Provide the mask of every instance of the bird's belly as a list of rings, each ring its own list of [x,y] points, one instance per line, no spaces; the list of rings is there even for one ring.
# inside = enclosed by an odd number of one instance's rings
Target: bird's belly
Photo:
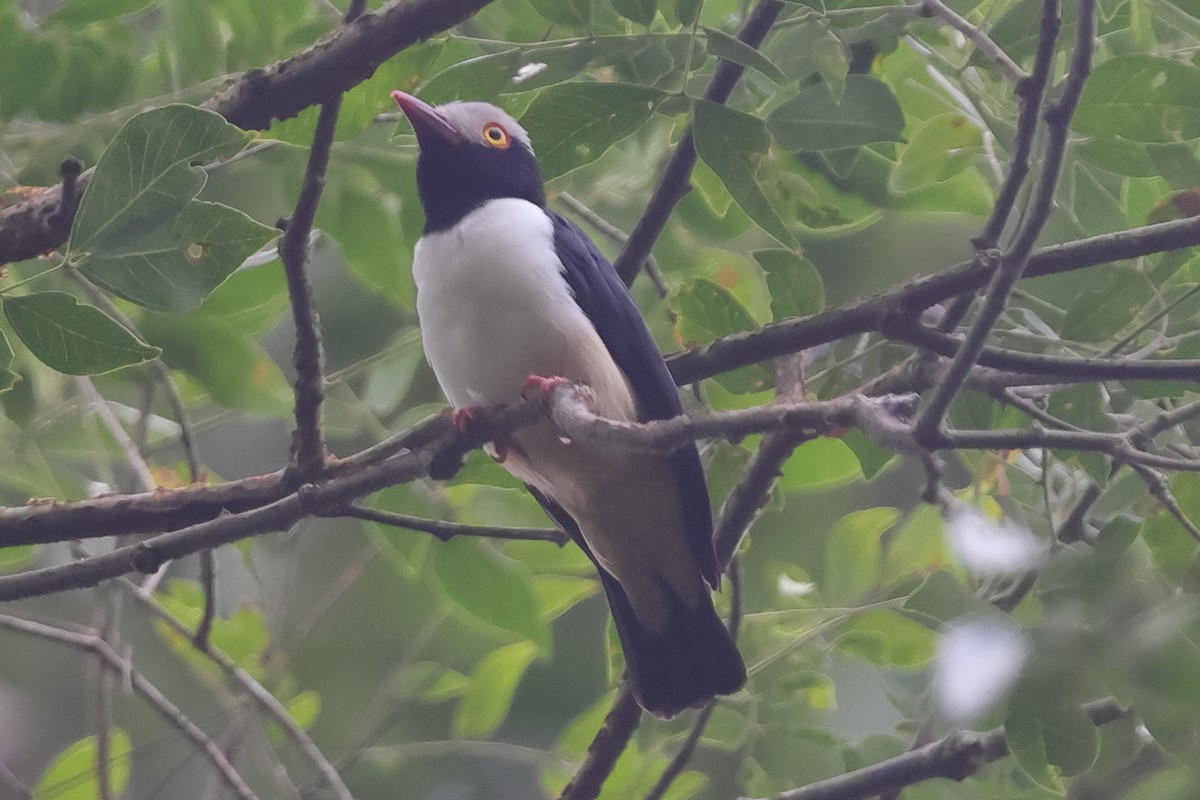
[[[417,288],[417,307],[426,355],[449,401],[455,406],[490,405],[515,401],[526,378],[531,375],[558,375],[590,385],[598,398],[598,413],[625,419],[634,417],[634,405],[628,384],[593,327],[572,296],[553,248],[552,223],[541,209],[521,199],[494,200],[469,215],[454,229],[425,236],[417,246],[413,270]]]

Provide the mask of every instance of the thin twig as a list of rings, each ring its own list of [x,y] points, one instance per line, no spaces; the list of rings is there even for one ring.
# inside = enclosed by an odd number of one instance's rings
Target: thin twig
[[[629,238],[629,234],[609,221],[569,193],[561,192],[556,196],[572,213],[586,221],[589,225],[618,245],[625,245]],[[660,298],[664,299],[668,297],[670,290],[654,256],[649,253],[642,265],[642,269],[650,279]]]
[[[585,759],[559,796],[558,800],[595,800],[613,769],[619,756],[623,753],[642,718],[642,711],[627,683],[623,681],[617,692],[613,705],[596,735],[589,746]]]
[[[313,741],[276,697],[252,676],[221,651],[209,646],[202,647],[196,646],[197,650],[223,671],[229,680],[237,685],[251,697],[264,714],[276,722],[304,756],[308,759],[334,795],[339,800],[352,800],[352,795],[336,770]],[[188,628],[154,599],[143,594],[135,582],[121,579],[117,584],[154,616],[163,622],[182,638],[190,638]]]
[[[0,614],[0,627],[22,632],[79,649],[97,656],[107,668],[123,678],[131,688],[174,727],[183,733],[206,757],[216,770],[225,785],[241,800],[257,800],[256,796],[230,763],[226,756],[207,734],[194,723],[154,685],[123,659],[105,641],[93,634],[76,632],[5,614]]]
[[[1008,170],[984,230],[974,241],[976,252],[973,264],[991,268],[989,255],[998,244],[1010,217],[1014,205],[1030,170],[1030,157],[1036,137],[1045,91],[1050,81],[1060,26],[1059,0],[1043,0],[1038,42],[1033,71],[1015,85],[1015,93],[1021,102],[1014,147]],[[943,332],[951,332],[963,321],[974,299],[974,291],[956,297],[936,327]]]
[[[411,530],[427,533],[444,542],[458,536],[531,541],[548,541],[563,547],[571,538],[560,529],[535,528],[511,528],[487,526],[478,526],[419,517],[369,508],[357,505],[353,505],[332,511],[326,516],[348,517]]]
[[[296,336],[293,363],[296,371],[295,394],[295,429],[289,478],[300,480],[318,473],[325,466],[326,450],[321,420],[321,408],[324,397],[323,352],[320,329],[311,285],[308,278],[309,249],[308,242],[323,188],[342,96],[339,92],[322,104],[302,185],[293,215],[287,223],[278,249],[286,277]]]
[[[1091,67],[1095,28],[1095,0],[1081,0],[1074,57],[1061,97],[1044,114],[1048,129],[1046,152],[1042,160],[1042,169],[1024,222],[994,272],[979,312],[942,379],[926,402],[913,429],[918,441],[936,447],[946,413],[973,366],[978,362],[992,329],[1006,306],[1009,294],[1025,270],[1037,238],[1049,217],[1070,134],[1070,122]]]
[[[75,383],[86,403],[88,409],[97,415],[104,427],[116,442],[141,491],[153,491],[157,484],[151,471],[137,447],[90,379],[83,376],[75,377]]]
[[[986,266],[967,261],[938,273],[911,281],[884,294],[838,307],[812,316],[787,319],[750,331],[727,335],[702,346],[668,357],[668,364],[677,384],[681,385],[850,336],[872,332],[889,332],[891,322],[986,285],[994,273]],[[1094,236],[1033,251],[1022,277],[1040,277],[1082,269],[1102,264],[1200,245],[1200,216]]]
[[[934,778],[945,778],[960,781],[974,774],[988,764],[1009,754],[1004,728],[997,728],[987,732],[961,731],[952,733],[941,739],[879,763],[774,795],[770,800],[865,800],[889,789],[907,786]],[[1114,701],[1106,700],[1087,704],[1082,708],[1096,726],[1113,723],[1127,714]]]
[[[979,28],[968,21],[939,0],[922,0],[921,7],[923,12],[939,18],[961,33],[972,42],[983,56],[993,63],[1005,78],[1016,88],[1027,77],[1023,70],[1008,56],[1000,46]]]

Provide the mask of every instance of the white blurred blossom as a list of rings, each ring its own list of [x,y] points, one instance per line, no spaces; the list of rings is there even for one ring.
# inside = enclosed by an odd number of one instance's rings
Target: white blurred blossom
[[[932,685],[935,700],[942,713],[954,723],[965,723],[979,718],[991,710],[1006,694],[1016,680],[1028,654],[1028,647],[1023,634],[1015,624],[1003,617],[975,617],[948,626],[939,640],[935,659]]]
[[[947,521],[946,534],[951,548],[959,562],[970,571],[978,575],[1007,575],[1023,572],[1038,566],[1046,552],[1045,544],[1028,530],[1009,521],[996,522],[973,508],[956,511]]]

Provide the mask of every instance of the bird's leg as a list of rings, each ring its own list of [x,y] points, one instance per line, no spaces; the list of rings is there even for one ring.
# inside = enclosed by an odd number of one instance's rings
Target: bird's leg
[[[570,383],[570,379],[560,376],[552,376],[548,377],[532,374],[527,377],[522,386],[521,395],[528,400],[534,397],[544,400],[559,386]]]
[[[452,423],[457,431],[462,435],[467,435],[476,422],[479,416],[484,412],[484,408],[478,404],[454,410],[452,416]],[[507,459],[510,451],[515,445],[506,434],[495,439],[492,443],[492,452],[489,453],[497,463],[504,463]]]

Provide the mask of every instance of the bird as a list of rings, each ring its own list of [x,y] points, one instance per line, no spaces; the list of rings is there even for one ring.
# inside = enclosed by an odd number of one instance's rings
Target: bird
[[[564,380],[589,386],[597,415],[638,423],[682,415],[680,396],[663,358],[617,270],[578,226],[548,208],[542,179],[528,132],[502,108],[480,101],[455,101],[435,107],[404,91],[391,94],[415,132],[418,148],[416,182],[426,221],[412,260],[417,314],[426,358],[460,425],[467,425],[480,408],[518,402],[531,391],[547,393]],[[583,549],[598,571],[618,633],[634,698],[649,713],[665,719],[737,691],[745,682],[745,662],[714,608],[710,591],[719,588],[720,571],[714,549],[712,516],[702,463],[694,442],[663,455],[620,451],[584,441],[565,441],[548,419],[506,435],[494,444],[493,456],[526,487],[550,517]]]

